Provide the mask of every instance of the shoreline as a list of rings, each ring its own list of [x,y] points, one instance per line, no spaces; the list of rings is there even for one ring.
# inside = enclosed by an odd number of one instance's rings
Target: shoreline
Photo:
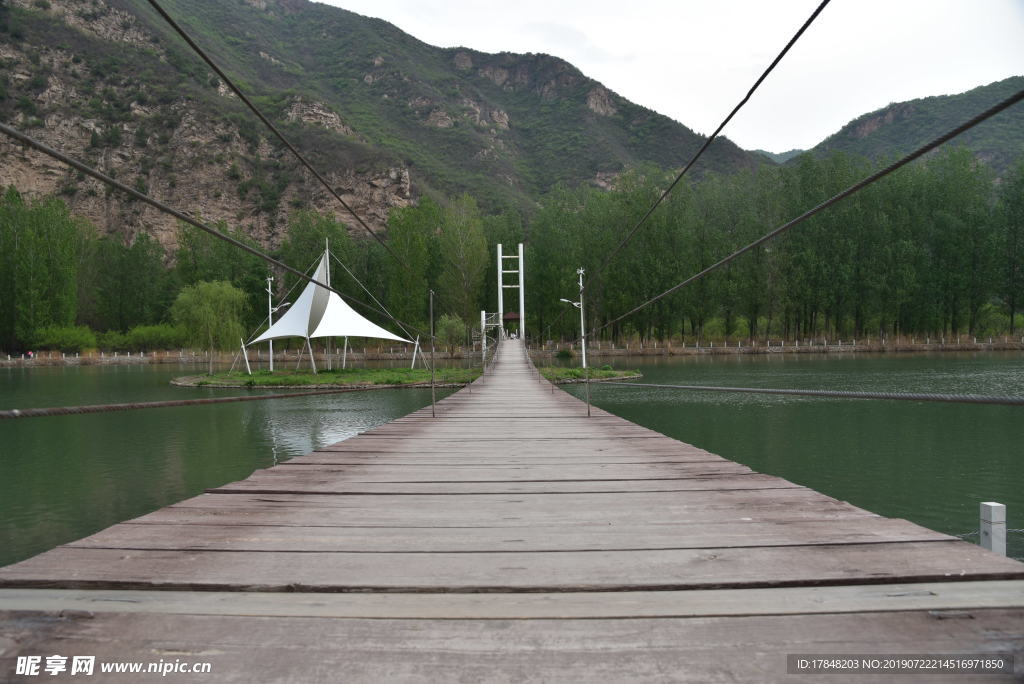
[[[952,343],[937,342],[859,343],[804,344],[799,346],[789,343],[732,346],[710,343],[698,347],[690,344],[680,345],[659,342],[646,345],[607,346],[607,343],[595,343],[587,348],[588,357],[596,358],[703,355],[810,354],[838,354],[863,353],[872,354],[946,352],[991,352],[1024,351],[1024,338],[1020,341],[1005,339],[1001,341]],[[17,368],[69,366],[172,364],[191,365],[209,362],[205,353],[170,351],[158,351],[146,353],[107,355],[90,354],[85,356],[63,354],[59,352],[41,352],[31,359],[11,356],[0,356],[0,368]],[[410,361],[411,352],[349,352],[348,356],[351,362],[370,361]],[[527,348],[532,357],[550,358],[563,349],[578,352],[574,345],[560,344],[549,348]],[[437,353],[439,359],[465,359],[479,356],[479,351],[461,351],[452,354]],[[214,364],[228,364],[238,360],[236,354],[217,354]],[[296,355],[275,354],[275,362],[283,364],[296,361]],[[249,360],[251,364],[266,364],[265,355],[251,354]],[[317,352],[317,363],[326,363],[327,357]]]
[[[193,388],[240,389],[342,389],[362,390],[414,388],[431,388],[430,382],[392,384],[378,384],[356,383],[351,384],[337,383],[255,385],[249,385],[244,382],[232,383],[222,381],[204,382],[206,375],[190,375],[173,378],[170,382],[171,386]],[[608,378],[591,378],[591,382],[611,382],[623,380],[631,380],[642,378],[640,373],[625,376]],[[460,388],[473,383],[441,382],[436,382],[433,387],[440,388]],[[587,381],[582,378],[568,378],[555,381],[555,385],[582,383]]]
[[[352,384],[334,383],[265,385],[253,386],[245,383],[211,382],[202,382],[206,375],[192,375],[173,378],[170,382],[171,386],[195,388],[236,389],[341,389],[364,390],[410,388],[431,388],[430,383],[377,384],[358,383]],[[440,388],[450,388],[463,387],[471,383],[437,382],[433,387]]]
[[[1024,351],[1024,341],[994,341],[979,343],[899,343],[889,344],[869,343],[859,344],[847,343],[798,345],[782,343],[775,345],[729,346],[709,344],[700,346],[683,345],[679,346],[669,344],[653,343],[649,346],[601,347],[588,345],[587,358],[719,355],[811,354],[881,354],[943,352],[987,352]],[[552,357],[560,351],[569,349],[578,355],[578,350],[569,345],[559,345],[550,349],[530,349],[531,356]]]

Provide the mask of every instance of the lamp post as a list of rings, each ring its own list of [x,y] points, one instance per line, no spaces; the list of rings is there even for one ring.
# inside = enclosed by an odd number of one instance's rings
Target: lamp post
[[[581,344],[582,364],[584,371],[586,389],[587,411],[588,418],[591,414],[589,382],[589,374],[587,370],[585,321],[584,313],[583,282],[584,268],[577,268],[579,292],[579,301],[575,302],[561,297],[561,301],[567,303],[579,309],[580,313]]]
[[[273,293],[271,283],[274,279],[273,276],[267,276],[268,309],[268,331],[273,323],[272,314],[283,308],[290,306],[290,302],[283,303],[277,307],[273,307],[272,302]],[[269,351],[269,369],[272,373],[274,369],[273,341],[268,339]]]

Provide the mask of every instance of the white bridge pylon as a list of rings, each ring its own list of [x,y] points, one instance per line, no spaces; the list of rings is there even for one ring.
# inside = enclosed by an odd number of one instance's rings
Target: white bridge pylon
[[[519,306],[518,321],[518,337],[525,339],[525,292],[524,251],[522,242],[518,244],[518,254],[504,255],[502,244],[498,243],[497,249],[498,317],[502,335],[506,335],[505,324],[504,289],[518,289]],[[516,283],[506,285],[504,281],[507,274],[518,274],[518,279]],[[506,269],[504,262],[509,259],[517,260],[516,268]]]

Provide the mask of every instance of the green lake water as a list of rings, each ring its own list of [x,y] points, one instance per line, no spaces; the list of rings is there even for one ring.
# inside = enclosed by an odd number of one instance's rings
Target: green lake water
[[[889,517],[903,518],[952,535],[977,531],[980,501],[997,501],[1008,506],[1008,528],[1024,529],[1024,407],[889,401],[829,399],[626,387],[592,383],[593,404],[650,428],[764,472],[784,478]],[[814,355],[810,354],[611,358],[594,358],[591,365],[609,363],[618,368],[639,368],[648,383],[1024,396],[1024,354],[1018,352]],[[1008,534],[1008,555],[1024,558],[1024,533]],[[583,398],[580,385],[570,391]]]
[[[977,530],[978,502],[992,500],[1007,504],[1010,528],[1024,528],[1024,408],[843,400],[685,392],[665,389],[616,387],[606,383],[592,387],[595,404],[641,424],[765,472],[777,475],[884,515],[905,518],[942,532],[961,533]],[[61,417],[0,421],[0,565],[10,563],[250,474],[256,470],[340,440],[429,404],[429,390],[405,389],[291,399]],[[733,356],[611,359],[616,367],[641,367],[647,382],[1024,395],[1024,353],[981,354]],[[176,388],[167,384],[172,377],[193,372],[191,367],[163,366],[0,368],[0,409],[235,395],[245,391]],[[1010,555],[1024,557],[1024,535],[1010,534]]]
[[[200,493],[205,489],[248,477],[254,471],[349,437],[429,404],[430,389],[395,389],[276,400],[0,421],[0,565],[7,564]],[[173,377],[205,371],[188,365],[0,368],[0,409],[152,401],[247,394],[246,390],[172,387],[169,382]],[[439,399],[451,391],[439,391]]]

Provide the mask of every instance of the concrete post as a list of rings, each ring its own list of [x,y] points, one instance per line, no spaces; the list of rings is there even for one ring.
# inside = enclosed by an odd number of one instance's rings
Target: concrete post
[[[486,375],[486,365],[487,361],[486,356],[487,349],[486,344],[487,339],[486,336],[486,312],[482,310],[481,313],[481,344],[482,366],[481,374]]]
[[[993,502],[981,502],[980,507],[980,546],[1005,556],[1006,552],[1006,508],[1004,504]]]

